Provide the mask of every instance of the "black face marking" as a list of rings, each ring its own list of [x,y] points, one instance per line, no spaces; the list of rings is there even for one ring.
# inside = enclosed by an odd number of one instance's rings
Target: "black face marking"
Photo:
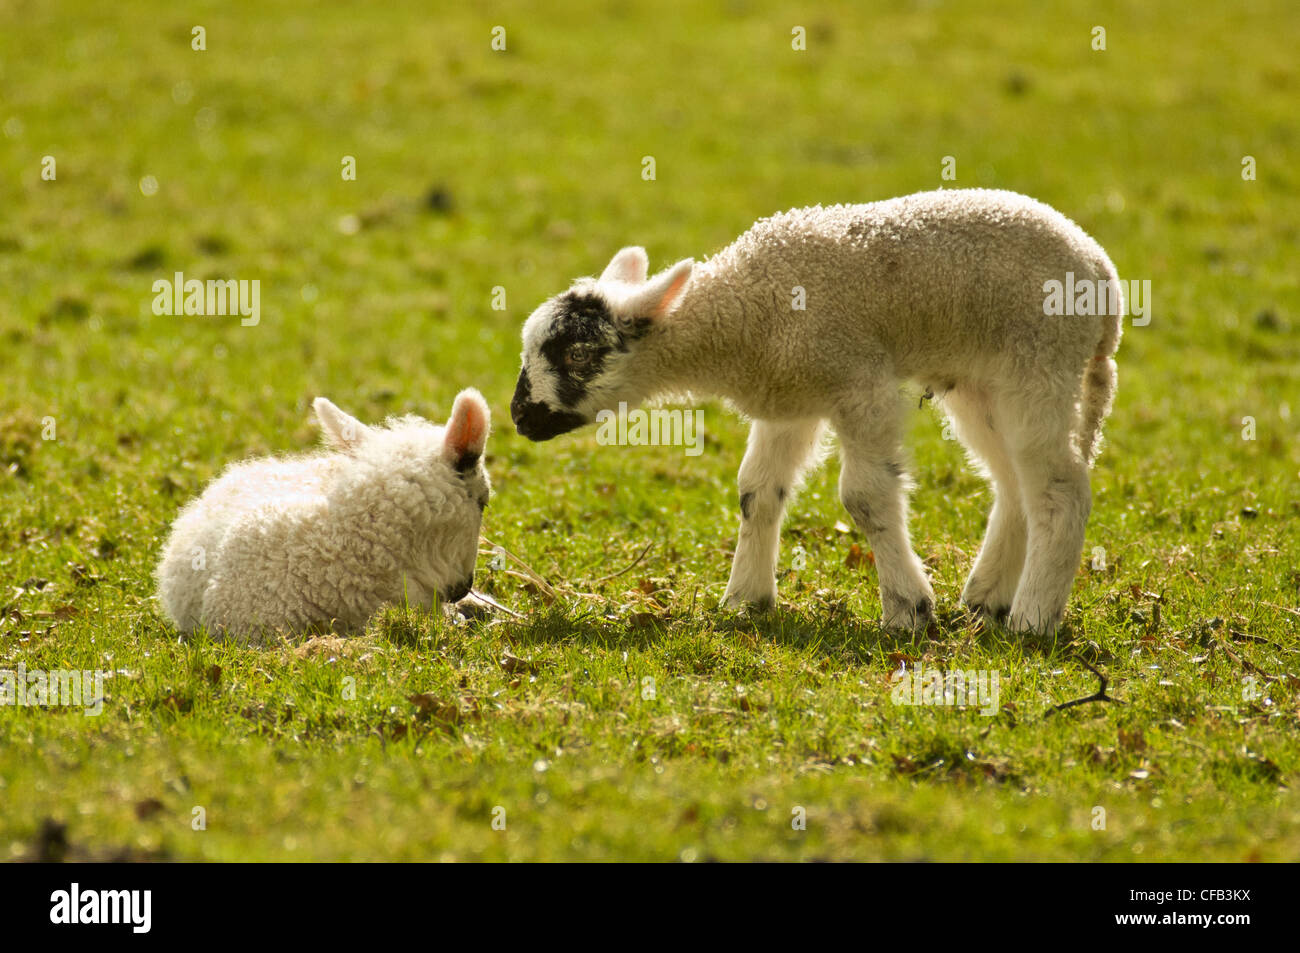
[[[565,406],[574,406],[585,397],[588,383],[602,372],[608,355],[619,343],[611,314],[605,302],[596,295],[569,291],[559,299],[557,316],[552,332],[540,348],[541,354],[549,363],[556,376],[556,394]],[[575,348],[584,358],[579,362],[573,360]]]
[[[472,471],[477,465],[480,459],[480,454],[474,453],[467,453],[457,460],[454,466],[457,472],[463,475]]]
[[[630,343],[647,334],[651,322],[649,317],[628,321],[616,321],[606,301],[594,292],[573,290],[558,297],[548,337],[540,346],[540,354],[549,366],[537,372],[554,374],[556,396],[562,408],[576,408],[587,396],[590,384],[603,374],[609,354],[628,351]],[[590,421],[585,417],[568,409],[553,409],[542,402],[531,400],[531,384],[526,367],[520,373],[511,407],[512,417],[520,434],[534,441],[546,440],[575,429]]]
[[[544,441],[574,430],[588,422],[582,415],[569,412],[554,412],[542,403],[530,403],[517,410],[512,409],[517,431],[523,436],[533,441]]]
[[[778,498],[779,502],[784,503],[786,498],[787,493],[786,488],[782,487],[778,489]]]
[[[747,520],[751,517],[751,512],[754,493],[751,491],[742,494],[740,498],[740,506],[743,518]]]
[[[629,323],[616,321],[606,301],[592,292],[571,291],[561,295],[556,304],[557,315],[550,334],[539,350],[556,374],[558,399],[566,406],[576,406],[586,395],[589,383],[600,376],[611,352],[627,352],[630,343],[644,336],[651,323],[647,317]]]
[[[531,401],[531,387],[526,370],[521,370],[514,396],[511,403],[511,415],[518,431],[523,436],[534,441],[546,440],[575,429],[588,421],[577,413],[553,411],[543,403]]]

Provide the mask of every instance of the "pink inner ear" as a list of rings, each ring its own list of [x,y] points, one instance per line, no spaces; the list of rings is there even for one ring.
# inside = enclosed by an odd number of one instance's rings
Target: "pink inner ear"
[[[453,411],[453,416],[448,426],[446,445],[457,457],[464,455],[471,448],[482,449],[486,431],[486,419],[477,403],[469,399],[459,401]]]
[[[654,317],[661,317],[671,307],[691,276],[689,268],[673,281],[663,295],[654,310]]]

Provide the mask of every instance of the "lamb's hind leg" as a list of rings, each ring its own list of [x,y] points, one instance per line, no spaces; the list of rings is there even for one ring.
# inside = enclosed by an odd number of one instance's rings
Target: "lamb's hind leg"
[[[1091,503],[1088,468],[1073,445],[1070,428],[1074,418],[1073,404],[1062,401],[1053,407],[1048,400],[1020,404],[1021,414],[1008,413],[998,419],[1008,419],[1008,444],[1016,469],[1028,523],[1027,556],[1007,623],[1013,630],[1052,633],[1059,624],[1078,570]]]
[[[748,446],[738,477],[742,515],[733,565],[724,600],[729,606],[749,603],[770,606],[776,601],[776,575],[780,528],[786,505],[821,437],[824,422],[818,419],[803,419],[792,421],[755,421],[751,428]]]
[[[993,404],[985,393],[972,389],[957,389],[944,397],[944,408],[952,421],[956,434],[970,453],[975,463],[986,470],[993,486],[995,496],[983,542],[962,594],[962,602],[973,610],[1003,620],[1010,611],[1024,564],[1027,540],[1027,527],[1015,468],[997,421]]]
[[[922,564],[911,548],[907,525],[906,478],[899,460],[901,449],[897,394],[893,382],[875,387],[862,404],[843,410],[833,421],[842,447],[841,500],[872,546],[880,587],[884,625],[891,628],[924,629],[933,616],[934,594]]]

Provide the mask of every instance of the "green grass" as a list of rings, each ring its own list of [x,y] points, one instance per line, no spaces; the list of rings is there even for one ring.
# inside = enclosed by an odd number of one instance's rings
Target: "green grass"
[[[1300,643],[1297,223],[1300,217],[1294,41],[1300,13],[1291,2],[1105,4],[1083,15],[1055,3],[818,5],[613,3],[494,6],[490,14],[402,0],[348,10],[317,3],[133,4],[0,3],[0,669],[111,668],[104,713],[0,706],[0,859],[64,853],[48,822],[66,825],[66,856],[195,859],[1300,859]],[[1096,470],[1088,546],[1105,549],[1105,571],[1082,565],[1062,637],[1026,640],[978,627],[956,607],[990,499],[931,409],[911,410],[915,547],[932,568],[943,621],[913,640],[881,632],[874,572],[835,497],[835,460],[809,481],[784,531],[780,610],[750,619],[718,610],[737,522],[735,480],[746,428],[719,405],[705,405],[706,449],[598,447],[592,431],[532,446],[507,421],[523,320],[534,305],[627,244],[645,244],[655,265],[715,251],[763,214],[802,204],[875,200],[944,184],[1016,188],[1062,209],[1099,239],[1125,276],[1153,282],[1154,320],[1124,333],[1119,397]],[[176,510],[230,460],[312,446],[308,401],[322,393],[365,420],[408,411],[444,420],[455,392],[478,385],[497,416],[488,462],[496,490],[484,530],[561,590],[557,601],[480,562],[479,585],[528,618],[457,625],[396,607],[354,640],[265,649],[178,642],[152,600],[150,573]],[[173,274],[261,280],[262,321],[152,315],[152,281]],[[1000,673],[1000,711],[892,704],[891,672],[913,665]],[[1084,660],[1107,673],[1115,702],[1046,711],[1097,689]],[[791,51],[792,26],[807,26],[808,51]],[[957,181],[940,183],[943,156],[957,158]],[[190,50],[193,25],[207,28],[207,51]],[[507,52],[488,46],[496,24],[507,27]],[[341,179],[342,156],[357,157],[357,181]],[[1107,51],[1089,46],[1095,24],[1107,27]],[[57,180],[41,180],[44,155],[56,157]],[[1257,180],[1241,178],[1244,155],[1256,157]]]

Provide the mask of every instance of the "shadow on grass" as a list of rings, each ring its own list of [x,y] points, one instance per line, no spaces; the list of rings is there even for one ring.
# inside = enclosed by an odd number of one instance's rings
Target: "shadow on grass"
[[[608,650],[649,649],[677,639],[717,634],[752,643],[763,642],[854,662],[900,654],[915,658],[937,649],[941,651],[978,646],[989,651],[1038,654],[1056,660],[1073,652],[1070,633],[1056,636],[1020,635],[972,617],[963,610],[942,614],[924,633],[887,630],[878,623],[855,615],[842,606],[799,608],[784,606],[762,611],[734,611],[726,609],[701,609],[688,616],[652,616],[644,613],[620,614],[610,608],[552,605],[522,622],[508,624],[503,631],[518,644],[580,644]]]

